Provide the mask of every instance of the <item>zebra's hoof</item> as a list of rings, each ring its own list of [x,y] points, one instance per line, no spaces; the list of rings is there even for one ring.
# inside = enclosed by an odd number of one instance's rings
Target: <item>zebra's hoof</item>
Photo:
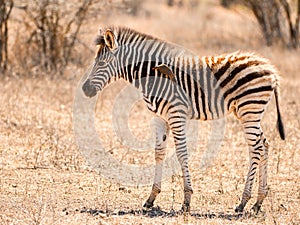
[[[181,209],[183,213],[189,213],[190,211],[190,205],[188,204],[183,204],[182,207],[182,209]]]
[[[243,212],[245,205],[246,204],[242,204],[242,203],[236,207],[235,212],[239,213],[242,212]]]
[[[148,209],[152,207],[153,207],[153,202],[150,202],[146,201],[144,205],[143,206],[143,207]]]
[[[255,203],[251,209],[255,214],[258,214],[259,213],[261,208],[261,204],[257,203]]]

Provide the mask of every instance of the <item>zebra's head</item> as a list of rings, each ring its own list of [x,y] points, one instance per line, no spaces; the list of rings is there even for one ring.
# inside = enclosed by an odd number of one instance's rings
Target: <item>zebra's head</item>
[[[104,33],[100,31],[98,36],[96,40],[96,44],[98,47],[94,63],[92,68],[89,74],[87,79],[83,85],[82,88],[86,96],[91,97],[96,96],[97,92],[102,90],[109,82],[113,78],[117,76],[117,63],[116,54],[118,50],[118,43],[114,33],[111,29],[107,29]]]

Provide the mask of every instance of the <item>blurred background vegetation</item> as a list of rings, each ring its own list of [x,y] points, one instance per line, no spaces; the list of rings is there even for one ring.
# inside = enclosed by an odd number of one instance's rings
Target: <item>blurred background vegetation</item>
[[[69,1],[53,0],[0,0],[0,70],[2,74],[11,73],[22,75],[35,76],[39,74],[45,74],[49,76],[58,75],[63,76],[65,68],[71,64],[75,64],[79,66],[85,65],[86,56],[83,54],[85,50],[92,51],[86,41],[82,40],[81,31],[82,26],[93,19],[98,18],[101,24],[103,17],[107,17],[117,14],[117,15],[126,14],[136,18],[137,20],[141,17],[150,19],[155,16],[155,8],[158,4],[158,1],[127,0],[73,0],[71,4]],[[264,44],[268,46],[280,45],[284,48],[291,49],[298,49],[300,45],[299,43],[300,9],[300,0],[227,0],[211,1],[189,0],[165,0],[163,4],[170,8],[176,8],[179,10],[187,11],[192,14],[198,12],[196,9],[204,2],[208,3],[212,2],[230,10],[243,9],[239,12],[249,13],[253,15],[264,39]],[[150,10],[145,7],[149,1],[154,9]]]

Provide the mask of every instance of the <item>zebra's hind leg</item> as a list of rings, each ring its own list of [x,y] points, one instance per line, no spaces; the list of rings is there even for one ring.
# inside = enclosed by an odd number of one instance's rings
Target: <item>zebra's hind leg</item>
[[[155,168],[155,172],[154,181],[150,195],[146,202],[145,201],[144,207],[149,208],[151,208],[157,196],[161,191],[161,183],[162,175],[163,163],[166,153],[167,139],[169,131],[169,128],[167,123],[163,120],[161,118],[155,117],[154,120],[155,132],[156,136],[155,153],[155,159],[156,163]]]
[[[262,131],[261,135],[261,139],[263,146],[262,145],[263,149],[261,156],[261,158],[259,164],[259,180],[258,193],[257,200],[252,209],[255,213],[258,213],[264,200],[267,195],[268,190],[267,185],[267,173],[268,153],[268,143]]]
[[[252,188],[254,181],[257,169],[258,166],[261,165],[261,155],[263,154],[264,150],[264,146],[261,138],[262,134],[260,123],[260,117],[259,119],[255,119],[251,118],[252,119],[242,121],[243,126],[247,142],[248,142],[249,150],[249,165],[250,163],[249,170],[247,176],[245,187],[242,195],[242,199],[240,204],[239,204],[235,210],[237,212],[242,212],[245,206],[251,197]],[[262,202],[257,202],[260,206]],[[265,175],[266,177],[266,172]],[[263,187],[263,182],[262,185]]]

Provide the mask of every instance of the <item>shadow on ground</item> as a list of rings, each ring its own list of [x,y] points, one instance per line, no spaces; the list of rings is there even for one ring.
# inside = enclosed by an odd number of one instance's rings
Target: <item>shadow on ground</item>
[[[157,217],[167,218],[172,217],[176,217],[184,214],[183,213],[182,211],[176,211],[172,210],[169,212],[163,210],[158,207],[154,207],[150,209],[122,210],[115,212],[98,209],[88,209],[84,207],[84,208],[80,210],[80,213],[86,213],[90,214],[94,216],[103,215],[109,216],[118,215],[120,216],[125,215],[131,215],[144,216],[152,218]],[[191,211],[190,216],[201,219],[206,218],[212,219],[215,218],[219,218],[232,221],[233,220],[238,220],[242,218],[248,218],[250,217],[250,213],[246,212],[242,213],[229,213],[219,212],[213,213],[215,212],[203,213],[192,212]]]

